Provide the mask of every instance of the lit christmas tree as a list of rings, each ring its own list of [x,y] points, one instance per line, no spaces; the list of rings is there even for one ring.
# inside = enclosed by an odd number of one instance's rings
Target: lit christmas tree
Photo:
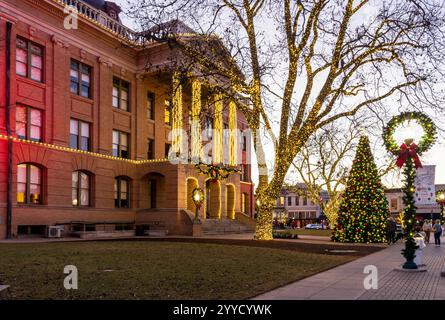
[[[376,165],[370,147],[368,138],[364,135],[360,140],[344,194],[336,226],[332,237],[333,241],[342,242],[369,243],[380,243],[386,241],[386,226],[389,215],[388,202],[385,196]]]

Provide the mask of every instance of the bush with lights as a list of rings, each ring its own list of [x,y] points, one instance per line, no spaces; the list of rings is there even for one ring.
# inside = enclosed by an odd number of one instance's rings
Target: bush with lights
[[[332,240],[338,242],[361,243],[380,243],[386,241],[386,225],[389,214],[388,202],[385,196],[384,191],[371,150],[368,137],[363,136],[360,140],[344,194],[337,222],[334,229]]]

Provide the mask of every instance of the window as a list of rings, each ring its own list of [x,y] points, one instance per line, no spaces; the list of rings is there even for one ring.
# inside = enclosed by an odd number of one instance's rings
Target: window
[[[148,92],[147,95],[147,118],[153,120],[154,120],[155,101],[155,94],[151,92]]]
[[[147,148],[147,159],[154,159],[154,140],[152,139],[148,139]]]
[[[19,138],[42,142],[42,111],[32,108],[19,105],[16,108],[16,133]]]
[[[115,177],[114,187],[115,208],[129,208],[129,179],[125,177],[118,177],[116,179]]]
[[[208,139],[212,138],[213,128],[213,118],[209,116],[206,116],[204,122],[204,128],[207,139]]]
[[[303,206],[307,206],[308,205],[308,201],[307,197],[304,197],[303,200]]]
[[[229,145],[229,141],[230,135],[229,125],[225,123],[223,125],[223,144],[227,146]]]
[[[279,199],[279,205],[284,205],[284,200],[285,202],[284,197],[285,196],[281,196]]]
[[[91,206],[90,199],[90,189],[91,183],[89,175],[81,171],[74,171],[72,174],[72,206]]]
[[[292,198],[290,195],[288,198],[288,206],[291,206],[292,204]]]
[[[115,108],[120,109],[125,111],[129,111],[129,98],[130,84],[127,82],[118,78],[114,78],[113,81],[112,103],[112,105]]]
[[[392,198],[390,202],[391,206],[391,210],[393,211],[397,211],[398,209],[398,200],[393,198],[393,200]]]
[[[90,124],[74,119],[70,119],[70,148],[77,149],[85,151],[90,151]]]
[[[17,168],[17,203],[36,204],[42,204],[42,170],[38,167],[34,165],[30,164],[19,164]]]
[[[172,115],[171,104],[169,100],[165,100],[164,104],[165,108],[164,115],[164,120],[166,125],[171,125],[172,121]]]
[[[245,182],[249,182],[249,169],[248,165],[244,164],[241,167],[241,181]]]
[[[242,143],[242,151],[247,151],[247,137],[243,135],[242,140],[243,138]]]
[[[248,194],[244,193],[242,193],[241,203],[241,207],[242,211],[244,214],[248,214],[249,212],[249,198]]]
[[[71,90],[72,93],[86,98],[91,98],[91,88],[90,84],[91,76],[91,70],[92,68],[82,63],[78,62],[74,60],[71,60],[71,70],[70,72]]]
[[[171,144],[167,143],[165,145],[165,158],[168,159],[171,146]]]
[[[125,133],[119,131],[113,130],[112,143],[112,155],[116,157],[127,158],[128,160],[129,156],[128,139],[129,134]]]
[[[17,38],[16,43],[16,74],[36,81],[43,82],[43,48],[36,44],[21,38]]]

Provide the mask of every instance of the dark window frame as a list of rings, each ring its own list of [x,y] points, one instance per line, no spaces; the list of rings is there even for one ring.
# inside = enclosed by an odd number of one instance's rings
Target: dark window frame
[[[112,103],[112,107],[126,112],[130,112],[131,111],[130,106],[130,83],[122,79],[117,77],[113,77],[112,96],[112,100],[115,96],[114,97],[113,93],[115,87],[118,91],[117,101],[118,105],[116,107],[113,103],[113,100]],[[127,104],[126,109],[123,108],[122,103],[122,93],[123,91],[127,92]]]
[[[155,149],[154,151],[155,145],[155,140],[150,138],[148,138],[147,145],[147,158],[148,160],[152,160],[155,159]]]
[[[116,130],[113,129],[112,138],[112,140],[113,140],[113,136],[114,132],[117,132],[118,134],[117,154],[117,156],[114,152],[115,148],[114,147],[116,144],[112,141],[112,152],[113,156],[120,157],[118,158],[130,159],[130,134],[122,131]],[[127,144],[126,146],[122,145],[122,141],[121,137],[122,135],[126,135],[127,139]],[[124,150],[122,148],[123,146],[126,147],[127,156],[125,158],[122,154],[122,153]]]
[[[89,99],[92,99],[92,89],[91,91],[92,83],[92,72],[93,68],[90,66],[78,61],[74,59],[71,59],[70,66],[70,92],[81,97]],[[83,90],[82,89],[84,85],[83,86],[82,75],[87,74],[90,80],[88,84],[88,95],[86,96],[82,94]],[[76,71],[77,73],[77,80],[78,80],[76,84],[77,86],[76,92],[73,91],[73,87],[72,86],[73,82],[74,82],[72,77],[71,76],[71,71]],[[77,68],[73,70],[73,64],[75,64]],[[86,69],[88,73],[84,72],[84,68]]]
[[[172,145],[171,143],[165,143],[165,158],[168,159],[169,155],[169,151]]]
[[[16,69],[16,75],[23,77],[32,81],[35,81],[39,83],[44,83],[44,74],[45,66],[44,62],[45,52],[45,47],[37,43],[27,39],[23,37],[17,36],[16,41],[16,51],[18,47],[19,48],[27,51],[27,55],[26,70],[26,76],[18,74]],[[41,58],[41,68],[36,68],[41,70],[41,79],[37,80],[32,78],[32,67],[36,67],[32,65],[32,57],[33,55],[37,56]],[[34,54],[32,50],[32,45],[33,45],[41,49],[41,55]],[[18,40],[24,41],[26,44],[26,48],[18,46]],[[17,52],[16,54],[16,65],[17,63]],[[22,63],[24,62],[18,61]]]
[[[91,124],[88,122],[72,118],[70,120],[70,148],[83,151],[91,151],[91,144],[92,146],[91,139]],[[89,129],[88,146],[86,150],[82,148],[82,138],[85,138],[82,134],[82,124],[87,124]],[[77,123],[77,128],[78,132],[76,140],[77,146],[78,147],[74,147],[71,143],[71,136],[75,136],[74,135],[71,131],[71,121],[76,121]]]
[[[155,120],[155,93],[148,91],[147,94],[146,108],[147,114],[147,119],[151,120]],[[149,105],[150,103],[150,107],[149,109]]]
[[[77,195],[77,205],[76,205],[72,203],[73,207],[91,207],[92,205],[92,177],[89,173],[82,170],[72,171],[77,174],[77,186],[76,188],[72,186],[72,190],[76,189]],[[88,192],[88,204],[86,205],[82,205],[81,202],[81,191],[83,190],[87,190]],[[82,188],[81,181],[81,176],[82,174],[86,175],[88,179],[88,189]],[[72,196],[72,201],[74,200]]]
[[[117,186],[117,190],[115,190],[115,194],[114,198],[115,202],[115,208],[125,208],[129,209],[131,207],[130,204],[130,188],[131,190],[130,183],[130,179],[127,177],[123,176],[119,176],[115,178],[115,183]],[[127,196],[127,205],[125,206],[122,205],[122,189],[121,180],[125,180],[127,184],[127,189],[125,192]],[[117,194],[117,199],[116,197]]]
[[[32,163],[21,163],[17,165],[17,169],[18,171],[18,166],[22,165],[26,165],[26,172],[25,193],[24,202],[18,202],[17,200],[17,204],[22,205],[43,205],[43,169],[40,167]],[[30,190],[31,184],[31,167],[36,167],[39,171],[39,182],[40,180],[39,188],[40,194],[39,192],[40,197],[38,201],[39,202],[35,202],[31,201],[31,194]],[[19,183],[23,183],[17,181],[17,188]]]
[[[43,110],[20,104],[16,105],[19,107],[25,108],[26,112],[26,122],[25,127],[26,133],[25,137],[17,135],[20,139],[24,139],[37,142],[43,142],[43,131],[44,119]],[[31,116],[32,110],[36,110],[40,113],[40,117],[41,125],[39,128],[40,134],[40,139],[33,139],[31,136],[31,127],[36,125],[31,125]],[[18,122],[22,123],[24,122],[18,121],[17,120],[17,109],[16,111],[16,130],[17,128],[17,124]]]

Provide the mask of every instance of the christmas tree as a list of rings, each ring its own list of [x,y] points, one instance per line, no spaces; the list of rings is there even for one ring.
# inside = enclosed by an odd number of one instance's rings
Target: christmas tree
[[[389,215],[388,202],[385,196],[383,187],[380,180],[377,167],[374,160],[369,143],[369,139],[364,135],[360,140],[348,179],[334,232],[332,237],[333,241],[342,242],[369,243],[378,243],[386,241],[386,225]]]

